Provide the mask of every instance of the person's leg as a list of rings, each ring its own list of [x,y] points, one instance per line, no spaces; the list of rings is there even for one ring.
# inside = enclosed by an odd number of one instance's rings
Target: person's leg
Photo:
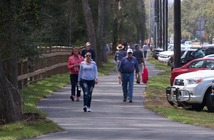
[[[88,85],[86,80],[81,80],[80,83],[81,86],[83,91],[83,106],[84,106],[83,110],[86,112],[87,111],[88,97]]]
[[[128,78],[128,74],[124,73],[122,75],[122,86],[124,101],[123,99],[124,103],[127,99],[127,95],[128,89],[127,91]]]
[[[77,101],[79,101],[80,94],[81,90],[78,90],[78,74],[74,74],[76,75],[73,75],[73,81],[75,84],[75,89],[77,93],[76,98]]]
[[[138,80],[140,85],[142,71],[143,68],[141,67],[143,67],[142,64],[143,63],[139,64],[138,63],[139,71],[139,75]]]
[[[95,84],[95,81],[93,80],[89,81],[88,82],[88,90],[89,88],[88,94],[89,92],[88,97],[88,104],[87,106],[90,110],[91,105],[92,95]]]
[[[71,90],[71,94],[70,98],[73,102],[74,101],[75,91],[76,83],[75,82],[75,78],[74,74],[70,74]]]
[[[132,102],[133,95],[133,91],[134,77],[134,73],[133,73],[129,74],[128,80],[129,84],[128,98],[130,102],[131,100]]]

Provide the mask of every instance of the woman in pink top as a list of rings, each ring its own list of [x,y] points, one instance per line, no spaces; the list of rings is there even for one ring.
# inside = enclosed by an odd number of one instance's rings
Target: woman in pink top
[[[81,94],[81,90],[79,89],[78,91],[78,79],[79,67],[81,62],[85,60],[84,59],[80,54],[80,52],[78,48],[73,48],[72,53],[71,51],[71,56],[69,57],[68,64],[68,69],[70,70],[70,74],[71,90],[71,94],[70,98],[73,102],[75,99],[75,91],[77,91],[76,101],[79,101],[79,98]]]

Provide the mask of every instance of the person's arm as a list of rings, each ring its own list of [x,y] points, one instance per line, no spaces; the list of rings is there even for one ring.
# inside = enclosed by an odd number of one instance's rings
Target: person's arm
[[[122,59],[119,64],[118,69],[118,79],[120,80],[121,79],[121,75],[124,61],[124,59]]]
[[[95,84],[98,84],[98,71],[96,63],[95,64],[94,70],[95,72]]]
[[[92,52],[91,51],[92,54],[92,58],[94,62],[96,58],[95,52],[93,49]]]
[[[70,57],[68,61],[68,69],[72,69],[75,65],[71,62],[73,61],[71,57]]]
[[[83,70],[82,66],[83,68],[83,63],[80,64],[80,69],[78,75],[78,85],[82,76]]]
[[[138,63],[136,58],[135,60],[135,68],[136,72],[138,75],[139,77],[139,68]]]
[[[142,57],[141,55],[142,59],[142,62],[145,68],[145,60],[143,55],[143,51],[142,53]]]
[[[81,52],[81,55],[84,59],[85,57],[85,50],[84,48]]]

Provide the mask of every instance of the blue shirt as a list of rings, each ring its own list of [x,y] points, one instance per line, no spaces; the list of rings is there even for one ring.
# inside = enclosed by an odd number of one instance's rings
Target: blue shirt
[[[93,61],[91,61],[91,63],[89,65],[85,63],[87,62],[83,61],[82,63],[81,61],[80,68],[78,76],[78,81],[80,81],[80,79],[89,80],[93,80],[98,79],[98,72],[96,63]]]
[[[138,63],[137,59],[133,56],[130,58],[129,59],[126,55],[126,57],[123,57],[119,65],[118,71],[122,73],[133,73],[135,70],[137,74],[139,71]]]

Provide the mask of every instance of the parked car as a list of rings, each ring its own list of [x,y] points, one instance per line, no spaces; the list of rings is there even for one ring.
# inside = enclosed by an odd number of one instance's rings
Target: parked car
[[[169,62],[170,58],[172,58],[174,54],[174,44],[168,44],[168,51],[163,51],[158,54],[158,58],[157,59],[162,62],[166,62],[168,64],[166,65],[170,65],[173,63]],[[187,51],[187,47],[185,45],[181,44],[180,48],[181,46],[181,57],[185,51],[186,49]]]
[[[172,55],[174,55],[174,51],[162,51],[164,52],[160,52],[158,56],[158,60],[162,62],[168,63],[169,60]]]
[[[207,44],[203,45],[202,49],[204,50],[205,55],[207,55],[214,54],[214,44]]]
[[[179,106],[184,108],[185,109],[192,109],[197,111],[201,111],[206,106],[209,112],[214,112],[214,95],[211,91],[212,80],[213,82],[214,80],[214,70],[198,70],[200,71],[191,72],[182,74],[176,77],[173,83],[173,86],[169,87],[166,88],[167,101],[173,106]]]
[[[184,45],[192,45],[192,41],[186,41],[185,40]]]
[[[214,54],[212,54],[204,56],[204,58],[208,58],[213,57],[214,59]]]
[[[173,84],[173,80],[174,82],[175,77],[181,74],[200,70],[214,69],[214,58],[210,57],[207,58],[201,58],[195,59],[182,66],[178,68],[174,68],[171,72],[170,83],[171,87]]]
[[[199,49],[186,49],[181,57],[181,65],[183,65],[194,59],[198,58],[196,57],[194,57],[194,53]]]
[[[158,57],[159,53],[163,51],[163,48],[155,48],[152,52],[152,57],[156,59],[158,59]]]

